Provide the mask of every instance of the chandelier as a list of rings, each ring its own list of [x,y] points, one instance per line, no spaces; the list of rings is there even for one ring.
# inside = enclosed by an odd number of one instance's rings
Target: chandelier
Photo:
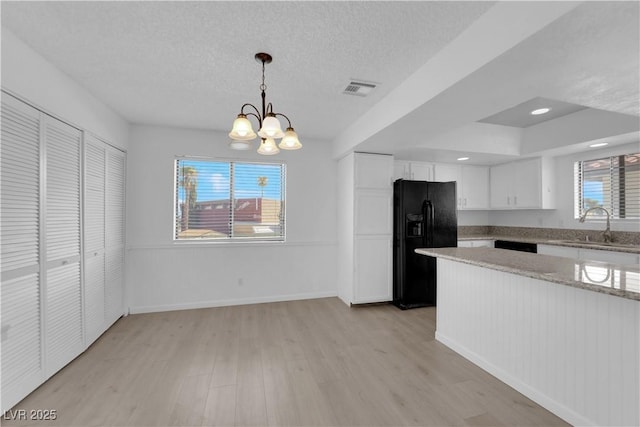
[[[228,136],[233,140],[228,144],[232,149],[241,150],[247,150],[251,148],[251,141],[260,136],[261,142],[257,152],[263,155],[273,155],[279,153],[279,149],[294,150],[301,148],[302,146],[295,131],[294,130],[288,117],[281,113],[274,113],[273,108],[271,103],[266,104],[265,65],[272,62],[272,56],[267,53],[255,53],[255,60],[262,63],[262,84],[260,85],[262,102],[262,109],[261,111],[252,104],[246,103],[242,105],[240,113],[234,121],[232,129]],[[256,135],[247,116],[254,116],[258,121],[260,128]],[[288,126],[283,133],[280,123],[277,116],[282,116],[287,120]],[[275,139],[281,139],[279,145],[276,145]],[[249,109],[249,112],[245,112],[245,108]]]

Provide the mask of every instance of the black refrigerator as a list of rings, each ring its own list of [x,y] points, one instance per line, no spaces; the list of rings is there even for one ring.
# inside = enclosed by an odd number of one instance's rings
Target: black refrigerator
[[[436,182],[414,181],[400,179],[394,182],[394,248],[393,263],[393,303],[400,308],[404,309],[436,305],[436,258],[417,254],[414,249],[426,247],[457,247],[457,237],[456,182]]]

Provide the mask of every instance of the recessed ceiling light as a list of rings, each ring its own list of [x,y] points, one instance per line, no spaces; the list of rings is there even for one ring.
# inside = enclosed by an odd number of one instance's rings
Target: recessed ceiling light
[[[456,159],[459,161],[464,161],[469,160],[469,157],[461,157]]]
[[[599,143],[595,143],[588,146],[593,148],[597,147],[600,147],[608,145],[608,143],[606,142],[603,142]]]
[[[546,108],[541,108],[531,111],[530,115],[539,115],[547,113],[552,109],[550,108],[548,108],[544,107]]]

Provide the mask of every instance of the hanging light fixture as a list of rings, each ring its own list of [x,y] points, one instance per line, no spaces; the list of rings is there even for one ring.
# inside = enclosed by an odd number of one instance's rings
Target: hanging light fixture
[[[262,102],[262,109],[261,111],[252,104],[246,102],[241,108],[241,110],[234,122],[233,127],[228,136],[233,140],[228,144],[232,149],[241,150],[247,150],[251,148],[251,141],[259,135],[261,139],[261,143],[258,149],[258,153],[264,155],[273,155],[279,153],[279,149],[294,150],[301,148],[302,146],[295,131],[291,125],[289,118],[285,115],[281,113],[274,113],[273,108],[271,103],[266,104],[265,65],[272,62],[272,56],[266,53],[256,53],[255,60],[262,63],[262,84],[260,85]],[[247,116],[252,116],[257,119],[260,127],[258,133],[254,132],[252,125]],[[283,133],[278,116],[282,116],[287,120],[288,126]],[[281,139],[280,144],[276,145],[275,139]],[[245,107],[253,111],[245,112]]]

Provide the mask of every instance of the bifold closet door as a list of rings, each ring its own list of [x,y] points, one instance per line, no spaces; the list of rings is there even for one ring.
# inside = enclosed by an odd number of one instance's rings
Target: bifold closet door
[[[125,154],[89,134],[85,134],[85,164],[84,237],[85,319],[87,342],[92,342],[119,318],[124,314],[123,293],[124,250],[125,192]]]
[[[105,242],[106,263],[105,272],[105,298],[106,302],[105,311],[107,326],[109,326],[124,314],[124,260],[125,238],[125,153],[108,145],[106,153],[106,180],[105,199],[106,203],[105,216],[106,233]]]
[[[106,148],[104,143],[88,134],[85,134],[84,154],[85,158],[84,168],[85,182],[84,213],[84,250],[85,254],[84,279],[85,324],[87,343],[91,343],[101,335],[106,329],[105,304],[105,176]]]
[[[82,307],[81,268],[81,231],[80,210],[81,178],[80,169],[81,131],[49,116],[44,115],[45,162],[46,180],[44,227],[45,239],[46,267],[44,292],[45,296],[45,344],[46,376],[51,376],[84,350]]]
[[[40,144],[40,112],[2,92],[0,163],[1,171],[0,204],[0,230],[2,237],[0,243],[1,297],[1,411],[8,410],[43,381],[44,373],[42,338],[40,254],[41,243],[40,228]]]

